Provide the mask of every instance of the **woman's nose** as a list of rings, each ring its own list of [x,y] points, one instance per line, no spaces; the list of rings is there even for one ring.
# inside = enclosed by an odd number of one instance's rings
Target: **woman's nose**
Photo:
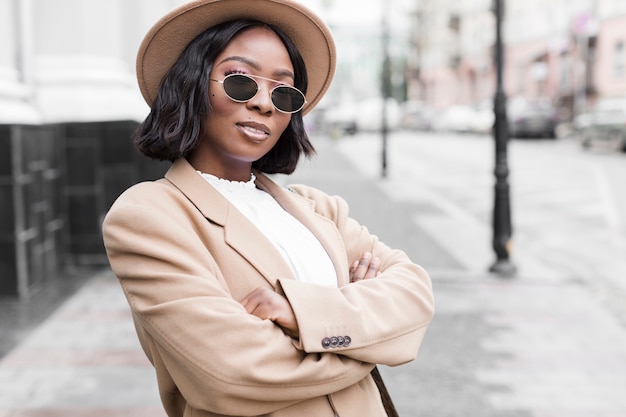
[[[274,112],[275,108],[271,99],[271,86],[264,83],[259,83],[259,89],[254,97],[247,102],[248,108],[255,109],[262,113],[269,113]]]

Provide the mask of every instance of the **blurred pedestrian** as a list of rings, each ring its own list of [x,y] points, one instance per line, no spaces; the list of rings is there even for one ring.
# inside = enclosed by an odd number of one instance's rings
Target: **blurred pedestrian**
[[[266,174],[292,174],[301,155],[310,156],[315,152],[303,125],[303,116],[317,104],[329,86],[335,69],[335,46],[327,26],[307,8],[290,0],[202,0],[190,2],[167,14],[150,30],[139,49],[137,69],[140,88],[151,110],[134,137],[136,148],[149,157],[173,162],[164,179],[134,185],[115,201],[103,225],[104,240],[112,269],[120,281],[130,305],[141,345],[155,368],[161,399],[169,416],[385,416],[385,409],[371,373],[377,364],[398,365],[414,359],[433,314],[432,288],[427,272],[410,261],[404,252],[387,247],[349,216],[346,201],[303,185],[282,188]]]

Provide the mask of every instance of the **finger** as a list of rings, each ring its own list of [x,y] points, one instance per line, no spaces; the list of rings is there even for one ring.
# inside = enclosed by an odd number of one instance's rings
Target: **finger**
[[[240,301],[240,304],[243,306],[247,313],[252,314],[253,314],[253,311],[257,308],[259,304],[257,299],[256,301],[253,296],[249,295]]]
[[[252,291],[241,300],[240,299],[240,304],[244,307],[249,314],[254,314],[253,312],[259,308],[267,299],[266,289],[259,287]]]
[[[354,281],[358,281],[364,279],[369,268],[372,256],[370,252],[365,252],[361,257],[356,268],[354,272]]]
[[[366,279],[375,278],[380,271],[381,260],[377,257],[374,257],[369,264],[368,268],[364,277],[364,279]]]
[[[255,297],[246,307],[248,313],[259,318],[263,320],[275,320],[275,306],[271,298],[270,294],[262,293],[263,297]]]
[[[357,260],[355,261],[354,261],[350,267],[349,272],[350,281],[353,282],[354,282],[355,278],[355,273],[357,266],[358,268],[359,261]]]

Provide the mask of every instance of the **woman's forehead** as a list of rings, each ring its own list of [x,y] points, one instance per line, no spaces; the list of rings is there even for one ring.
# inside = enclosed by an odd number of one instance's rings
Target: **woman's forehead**
[[[216,66],[226,62],[232,62],[244,65],[258,71],[263,71],[270,70],[281,75],[293,77],[293,66],[287,49],[280,38],[275,32],[268,28],[262,27],[257,27],[246,30],[234,37],[222,52],[216,59]]]

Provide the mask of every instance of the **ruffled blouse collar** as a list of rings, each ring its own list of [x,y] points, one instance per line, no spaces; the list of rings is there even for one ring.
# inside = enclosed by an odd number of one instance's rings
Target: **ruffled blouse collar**
[[[242,192],[248,191],[256,189],[255,180],[256,182],[256,177],[253,172],[250,174],[251,176],[250,180],[246,181],[233,181],[225,179],[220,178],[211,174],[205,173],[198,171],[199,174],[206,180],[215,188],[219,191],[231,193]]]

